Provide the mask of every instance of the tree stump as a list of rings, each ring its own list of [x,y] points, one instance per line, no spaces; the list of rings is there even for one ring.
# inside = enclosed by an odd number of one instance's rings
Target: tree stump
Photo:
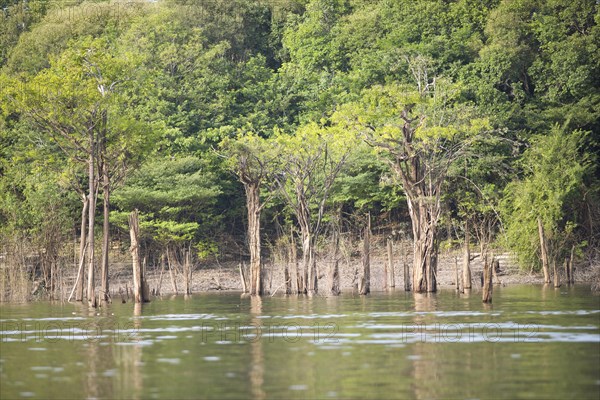
[[[371,226],[370,213],[367,218],[367,225],[364,230],[363,249],[362,259],[363,269],[363,276],[361,281],[360,292],[361,295],[366,295],[370,293],[370,236]]]
[[[395,277],[393,257],[393,240],[389,237],[387,240],[387,248],[388,266],[387,283],[389,288],[395,288]]]
[[[492,261],[488,263],[487,257],[484,262],[483,278],[482,299],[483,303],[492,303],[492,292],[493,288],[492,279],[493,272],[492,274],[493,262],[493,256]]]
[[[139,303],[148,301],[147,284],[145,280],[142,267],[139,256],[139,220],[138,211],[136,208],[129,216],[129,220],[131,244],[130,251],[132,257],[133,271],[133,282],[134,302]]]

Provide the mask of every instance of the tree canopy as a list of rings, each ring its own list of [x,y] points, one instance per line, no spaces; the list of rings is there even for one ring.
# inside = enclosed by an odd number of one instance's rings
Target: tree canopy
[[[413,240],[418,240],[414,210],[420,208],[436,235],[428,239],[434,254],[443,236],[458,241],[464,220],[486,228],[490,240],[517,253],[524,268],[538,268],[537,218],[541,219],[556,258],[573,245],[583,252],[598,246],[600,121],[600,31],[597,1],[537,0],[368,1],[364,0],[206,1],[161,0],[154,2],[77,1],[67,4],[45,1],[24,3],[2,0],[0,39],[0,241],[6,253],[18,238],[29,238],[34,253],[47,247],[48,230],[55,232],[56,255],[64,253],[69,232],[80,233],[79,217],[82,198],[114,193],[112,204],[105,198],[112,233],[122,233],[129,212],[139,209],[144,243],[158,255],[168,246],[185,246],[205,255],[245,257],[248,243],[247,182],[256,180],[261,213],[256,233],[268,242],[276,241],[284,225],[293,225],[311,242],[331,215],[341,216],[348,231],[360,232],[356,217],[370,211],[374,225],[391,229],[413,223]],[[52,209],[52,227],[40,223]]]

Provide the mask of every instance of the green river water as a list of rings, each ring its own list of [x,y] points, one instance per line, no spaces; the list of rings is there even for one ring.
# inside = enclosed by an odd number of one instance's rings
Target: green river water
[[[600,297],[585,286],[554,288],[523,286],[495,287],[492,306],[482,305],[479,291],[467,296],[445,288],[435,294],[419,295],[397,291],[366,296],[314,297],[280,296],[260,298],[241,297],[239,293],[211,293],[155,299],[144,306],[117,303],[95,310],[82,305],[43,302],[20,305],[0,305],[0,399],[25,398],[129,398],[133,399],[224,398],[326,398],[456,398],[465,399],[514,398],[600,399]]]

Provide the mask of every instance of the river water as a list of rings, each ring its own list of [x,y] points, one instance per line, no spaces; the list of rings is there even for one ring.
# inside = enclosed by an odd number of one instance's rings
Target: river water
[[[0,398],[151,398],[324,398],[509,398],[600,399],[600,296],[591,294],[589,287],[546,288],[539,286],[495,287],[492,306],[481,304],[481,293],[459,294],[449,289],[425,296],[401,291],[364,296],[314,297],[280,296],[261,298],[242,297],[239,293],[213,293],[157,299],[143,306],[117,303],[95,310],[79,304],[36,303],[0,306]]]

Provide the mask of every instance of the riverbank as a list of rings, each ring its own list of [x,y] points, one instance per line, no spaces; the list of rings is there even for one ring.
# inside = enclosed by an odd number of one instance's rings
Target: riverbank
[[[229,261],[195,266],[192,274],[191,289],[193,293],[223,290],[243,290],[239,269],[239,262]],[[495,283],[503,285],[524,284],[543,284],[543,276],[539,273],[528,273],[519,269],[515,258],[507,253],[500,253],[496,257],[501,262]],[[439,254],[437,278],[439,287],[456,287],[456,264],[458,264],[459,281],[462,273],[462,252],[458,250]],[[355,291],[362,275],[362,267],[360,255],[343,259],[339,261],[340,277],[340,287],[342,291]],[[371,253],[371,292],[384,291],[384,269],[388,258],[384,248],[374,247]],[[275,294],[285,291],[284,278],[284,265],[270,262],[263,264],[265,278],[264,283],[267,294]],[[112,266],[111,274],[111,292],[114,299],[123,295],[126,288],[131,288],[131,267],[127,262]],[[159,266],[147,269],[147,279],[151,292],[163,295],[176,293],[168,271],[161,272]],[[394,265],[395,287],[400,289],[404,287],[403,272],[404,261],[410,265],[412,258],[411,253],[403,257],[396,253]],[[471,263],[473,289],[480,289],[483,263],[477,253],[471,253],[474,259]],[[319,286],[323,294],[328,284],[328,274],[332,261],[320,259],[317,265],[319,272]],[[175,279],[178,293],[182,293],[185,283],[182,274],[176,274]],[[576,280],[582,274],[576,269]]]
[[[243,291],[238,261],[228,261],[220,262],[216,261],[196,263],[193,268],[190,286],[192,293],[216,291]],[[127,292],[132,293],[132,269],[128,253],[116,252],[110,256],[112,261],[109,270],[110,293],[113,301],[128,300]],[[496,250],[496,257],[500,263],[495,283],[503,285],[526,284],[543,284],[543,277],[540,272],[534,273],[520,269],[515,258],[510,254]],[[146,273],[148,285],[152,295],[168,295],[185,292],[185,285],[181,266],[177,266],[178,272],[173,272],[174,285],[168,270],[161,271],[160,265],[148,265]],[[345,292],[357,291],[358,283],[362,276],[362,262],[360,252],[356,249],[339,253],[340,289]],[[440,252],[438,263],[437,280],[439,287],[456,287],[456,266],[461,281],[463,258],[462,248]],[[384,269],[387,262],[387,250],[381,237],[374,237],[371,248],[371,292],[385,291],[384,278]],[[280,294],[285,291],[284,278],[284,265],[266,256],[263,265],[265,294]],[[600,262],[587,261],[575,265],[574,277],[576,282],[590,284],[593,291],[600,291]],[[394,250],[394,266],[395,288],[400,290],[404,289],[403,270],[403,263],[412,264],[411,243],[396,243]],[[3,301],[18,302],[47,299],[48,297],[38,281],[32,282],[26,279],[21,279],[18,296],[8,296],[6,292]],[[75,267],[62,270],[57,284],[60,289],[55,292],[54,299],[64,301],[68,299],[75,280]],[[317,264],[321,294],[325,295],[329,286],[329,271],[332,266],[331,257],[320,257]],[[480,291],[483,263],[478,253],[471,252],[472,289]],[[564,283],[563,272],[561,267],[561,279]]]

